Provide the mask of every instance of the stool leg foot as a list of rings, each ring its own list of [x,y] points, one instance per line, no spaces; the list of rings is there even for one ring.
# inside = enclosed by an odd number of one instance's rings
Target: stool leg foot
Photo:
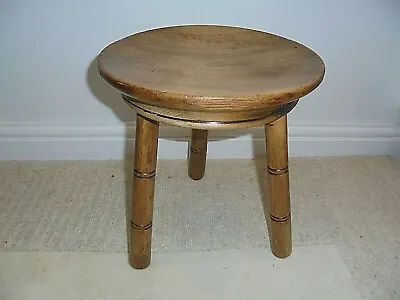
[[[159,126],[158,122],[150,120],[140,115],[137,115],[136,122],[135,151],[133,179],[132,207],[131,211],[129,253],[129,262],[134,269],[144,269],[150,264],[151,258],[152,223],[153,215],[153,206],[156,166],[157,158],[158,138]]]
[[[287,117],[285,116],[269,124],[265,125],[266,144],[267,152],[267,173],[269,196],[270,218],[270,230],[271,248],[273,253],[276,257],[283,258],[289,256],[292,250],[291,223],[290,197],[289,186],[288,153],[287,130]]]
[[[190,177],[194,180],[199,180],[204,177],[206,162],[207,146],[207,142],[208,130],[192,129],[191,140],[189,148],[189,165],[188,172]]]

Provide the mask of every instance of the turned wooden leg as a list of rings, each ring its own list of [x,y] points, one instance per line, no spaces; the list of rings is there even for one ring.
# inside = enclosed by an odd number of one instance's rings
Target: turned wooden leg
[[[132,204],[130,228],[129,257],[129,261],[132,267],[139,269],[145,268],[150,264],[151,256],[152,222],[155,179],[157,157],[158,137],[159,126],[158,122],[150,120],[140,115],[137,115],[136,122],[135,153]]]
[[[285,116],[265,126],[267,153],[267,174],[269,191],[270,223],[271,248],[274,255],[280,258],[288,257],[292,250],[291,225],[290,197],[289,188],[288,152],[287,133],[287,117]]]
[[[204,175],[205,171],[207,148],[207,142],[208,130],[192,129],[189,156],[189,168],[188,172],[190,177],[194,180],[200,180]]]

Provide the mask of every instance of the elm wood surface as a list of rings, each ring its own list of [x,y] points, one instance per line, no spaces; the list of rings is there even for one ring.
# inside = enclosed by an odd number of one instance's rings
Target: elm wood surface
[[[145,268],[150,264],[151,256],[152,223],[153,215],[154,192],[158,142],[159,123],[155,121],[147,119],[137,114],[136,123],[135,152],[134,165],[132,203],[130,229],[129,256],[130,263],[134,268],[141,269]]]
[[[123,98],[128,105],[138,113],[149,118],[166,124],[195,129],[201,129],[205,130],[214,129],[218,130],[246,128],[258,126],[262,126],[267,123],[271,122],[288,113],[295,107],[298,101],[296,101],[259,111],[252,111],[216,112],[195,112],[172,109],[162,108],[141,103],[130,97],[123,95]]]
[[[192,129],[191,136],[191,141],[189,147],[189,152],[188,173],[190,177],[194,180],[199,180],[204,177],[206,161],[208,131],[204,130]]]
[[[287,134],[287,117],[285,116],[276,121],[265,125],[266,144],[267,154],[267,167],[268,195],[270,214],[270,238],[271,248],[274,255],[281,258],[289,256],[292,249],[291,226],[290,200],[289,183],[288,155]]]
[[[301,44],[279,36],[254,30],[226,26],[195,25],[191,26],[176,26],[156,29],[134,34],[109,45],[100,53],[98,64],[101,75],[115,88],[143,103],[166,108],[191,111],[239,111],[264,109],[293,101],[309,93],[319,85],[324,75],[324,63],[316,53]]]
[[[108,83],[119,91],[126,103],[138,113],[135,149],[135,164],[129,252],[129,261],[134,268],[141,269],[149,266],[151,254],[151,231],[155,172],[157,152],[158,122],[184,127],[192,128],[189,159],[189,176],[197,180],[203,177],[205,167],[208,129],[226,129],[265,126],[267,149],[267,173],[269,192],[271,250],[278,257],[287,257],[292,252],[287,139],[287,114],[297,105],[299,98],[313,91],[323,80],[325,69],[323,61],[315,52],[299,43],[271,34],[255,30],[227,26],[205,25],[189,25],[159,28],[132,35],[111,44],[102,51],[98,58],[99,73]]]

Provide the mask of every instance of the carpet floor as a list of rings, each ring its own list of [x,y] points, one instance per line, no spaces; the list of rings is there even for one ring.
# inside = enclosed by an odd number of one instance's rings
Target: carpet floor
[[[293,247],[332,246],[336,248],[363,299],[400,299],[400,162],[390,157],[323,157],[290,159],[290,169],[293,235]],[[0,162],[0,252],[93,252],[126,253],[127,249],[126,212],[129,208],[130,188],[133,166],[129,161],[48,161]],[[206,176],[200,181],[193,181],[188,178],[186,160],[160,160],[157,167],[154,216],[153,243],[154,256],[168,253],[237,250],[248,251],[252,249],[269,248],[262,201],[265,196],[265,161],[261,158],[251,159],[207,160]]]
[[[266,248],[193,252],[161,252],[154,256],[151,264],[146,270],[134,271],[127,263],[126,253],[90,252],[0,252],[0,299],[5,300],[41,300],[46,299],[68,300],[72,299],[93,300],[107,300],[112,299],[125,300],[172,300],[181,299],[208,300],[285,299],[336,300],[361,300],[360,295],[342,258],[335,246],[298,246],[293,255],[284,260],[276,259]]]

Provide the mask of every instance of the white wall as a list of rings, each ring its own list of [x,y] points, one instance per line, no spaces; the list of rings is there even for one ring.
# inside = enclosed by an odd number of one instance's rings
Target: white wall
[[[249,0],[245,1],[217,0],[188,1],[184,0],[163,1],[101,0],[35,0],[4,0],[0,5],[0,159],[118,158],[124,154],[126,128],[122,122],[134,121],[134,115],[125,105],[116,92],[107,86],[97,74],[94,59],[101,49],[111,42],[127,35],[150,28],[169,25],[203,23],[234,25],[260,29],[285,36],[303,43],[317,51],[326,62],[327,70],[325,80],[317,91],[305,97],[290,115],[290,149],[292,155],[391,154],[400,152],[400,99],[398,90],[400,86],[400,5],[397,0],[341,0],[333,1],[311,0]],[[246,157],[254,154],[262,141],[262,130],[248,131],[253,134],[210,144],[211,157]],[[186,135],[187,131],[165,128],[162,132],[159,157],[181,157],[185,155],[185,144],[172,141]],[[244,131],[237,133],[222,133],[222,137],[242,135]]]

